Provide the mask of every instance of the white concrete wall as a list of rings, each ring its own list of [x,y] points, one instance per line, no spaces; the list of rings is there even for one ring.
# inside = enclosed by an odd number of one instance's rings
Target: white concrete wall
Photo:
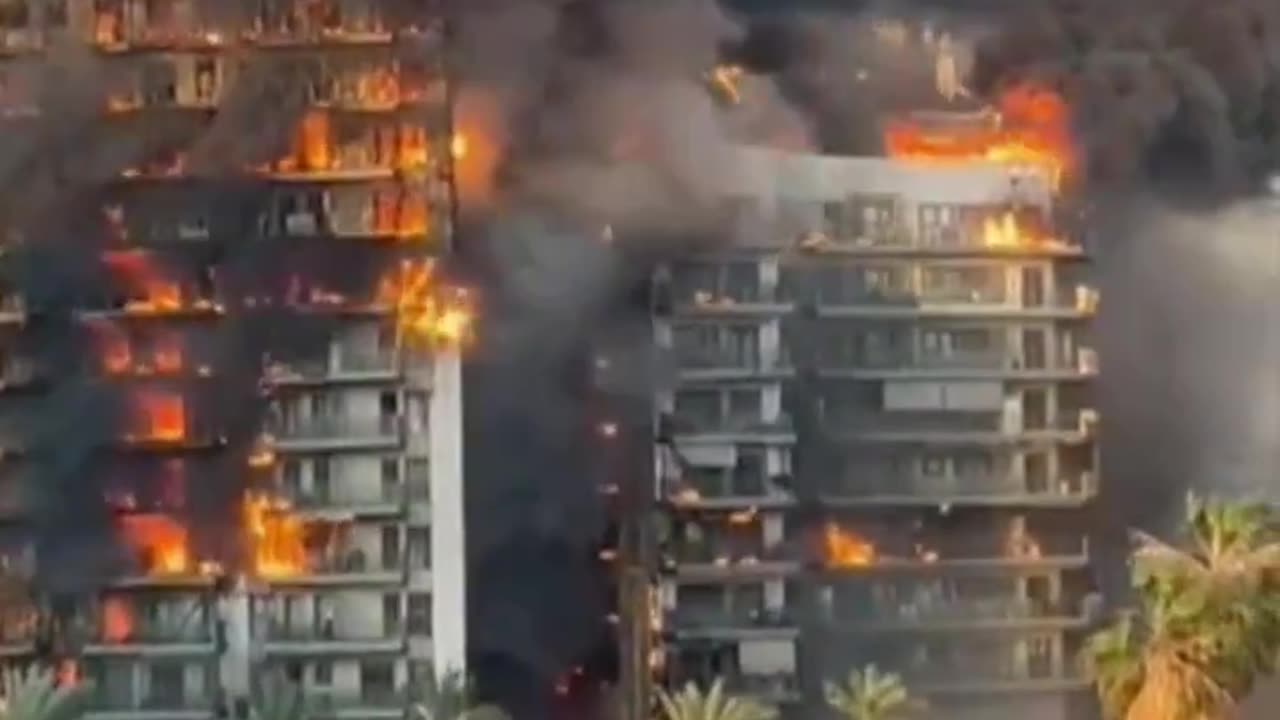
[[[384,637],[384,619],[382,593],[368,590],[349,590],[336,592],[331,595],[331,603],[334,610],[335,630],[338,637],[344,639],[371,639]]]
[[[436,356],[430,411],[431,498],[432,518],[431,526],[433,607],[432,612],[434,665],[437,673],[456,670],[465,672],[467,643],[466,628],[466,563],[463,449],[463,428],[461,359],[455,352],[443,352]]]

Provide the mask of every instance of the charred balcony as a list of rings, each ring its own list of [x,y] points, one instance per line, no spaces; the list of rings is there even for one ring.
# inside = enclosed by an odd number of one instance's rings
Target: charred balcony
[[[426,186],[385,182],[377,182],[367,185],[343,185],[334,187],[304,186],[275,189],[271,191],[268,208],[259,218],[258,233],[263,238],[287,240],[338,239],[367,239],[418,245],[431,243],[432,239],[440,236],[439,215],[431,211],[432,203]]]
[[[727,386],[717,385],[693,387],[681,387],[666,404],[671,428],[676,438],[696,437],[707,440],[718,439],[727,442],[761,443],[766,442],[788,442],[794,438],[794,428],[788,415],[782,408],[781,386],[777,385],[736,384]]]
[[[84,650],[88,655],[125,654],[174,655],[212,653],[214,649],[213,615],[211,606],[203,593],[137,592],[104,595],[91,610],[92,639]]]

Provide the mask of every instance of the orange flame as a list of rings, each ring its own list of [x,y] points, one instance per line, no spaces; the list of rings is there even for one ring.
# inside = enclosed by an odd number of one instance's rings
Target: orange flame
[[[744,68],[737,65],[718,65],[709,74],[710,81],[714,89],[726,100],[735,105],[740,104],[742,100],[741,81],[745,73]]]
[[[852,532],[843,529],[834,523],[828,523],[824,528],[823,535],[825,558],[829,566],[845,568],[867,567],[876,560],[876,549],[871,543]]]
[[[292,577],[305,572],[308,566],[305,539],[305,529],[301,520],[289,512],[288,504],[261,494],[248,494],[243,505],[244,521],[253,554],[253,567],[258,576],[266,578]]]
[[[917,162],[951,165],[985,161],[1008,165],[1021,165],[1043,169],[1056,189],[1072,167],[1073,156],[1070,138],[1068,109],[1063,98],[1050,89],[1032,85],[1021,85],[1009,89],[1002,94],[997,103],[999,115],[993,122],[946,128],[924,127],[921,123],[908,119],[891,123],[885,133],[885,144],[889,157]]]
[[[116,272],[133,297],[126,302],[124,308],[127,313],[147,314],[178,311],[183,306],[181,289],[178,284],[162,277],[149,256],[142,251],[113,251],[104,254],[104,261],[110,269]]]
[[[172,575],[186,573],[190,567],[187,529],[170,517],[158,514],[134,514],[121,518],[123,535],[128,543],[142,558],[148,574],[157,575]]]
[[[395,308],[399,334],[408,342],[423,342],[431,345],[460,346],[471,338],[473,312],[468,294],[462,289],[445,287],[437,282],[434,265],[429,261],[404,260],[399,267],[381,278],[377,294],[377,303]]]
[[[102,607],[102,639],[109,643],[118,643],[126,641],[133,634],[133,619],[129,608],[125,601],[118,597],[108,597],[103,600]]]
[[[153,352],[153,362],[156,372],[164,374],[172,374],[180,372],[184,366],[183,349],[182,345],[177,337],[171,334],[163,334],[158,337]]]
[[[179,442],[186,438],[186,421],[185,402],[183,396],[175,392],[154,390],[145,390],[136,397],[139,427],[133,437],[141,440],[167,442]]]
[[[73,687],[78,685],[80,681],[80,671],[77,662],[73,659],[65,659],[59,664],[56,675],[56,684],[60,687]]]

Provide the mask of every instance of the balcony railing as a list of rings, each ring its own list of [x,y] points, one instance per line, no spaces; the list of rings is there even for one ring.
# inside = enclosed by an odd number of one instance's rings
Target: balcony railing
[[[139,622],[135,619],[125,633],[109,632],[107,628],[99,627],[95,635],[95,642],[102,645],[117,646],[140,644],[186,644],[209,643],[213,641],[213,634],[210,625],[202,621],[194,620],[190,622]]]
[[[394,373],[397,369],[397,360],[395,352],[342,352],[332,359],[326,358],[276,367],[271,374],[274,381],[284,383],[318,381],[341,378],[345,376],[359,376],[384,375]]]
[[[300,489],[284,492],[285,496],[296,510],[310,511],[333,510],[358,510],[364,508],[391,506],[398,507],[404,503],[405,491],[402,487],[381,486],[359,495],[343,494],[330,490],[321,492],[314,489],[305,491]]]
[[[271,621],[266,628],[266,639],[273,642],[304,643],[328,643],[337,642],[360,643],[375,643],[398,640],[404,636],[403,624],[392,624],[384,628],[381,633],[374,634],[353,632],[344,628],[338,623],[318,622],[309,626],[292,626]]]
[[[132,692],[114,692],[97,682],[98,689],[92,696],[89,704],[90,711],[103,712],[126,713],[133,711],[176,711],[213,710],[213,698],[199,694],[184,692],[182,687],[165,687],[161,690],[148,695],[140,696]]]
[[[401,428],[401,418],[397,416],[383,416],[376,418],[356,418],[343,416],[329,417],[316,417],[289,419],[277,424],[274,434],[278,439],[296,441],[357,440],[372,440],[398,436]]]
[[[791,433],[793,429],[789,416],[785,413],[781,413],[773,420],[765,420],[757,414],[743,413],[738,415],[708,414],[678,411],[671,416],[675,432],[679,434],[784,434]]]
[[[307,697],[311,708],[317,713],[324,713],[342,710],[373,709],[397,709],[405,706],[409,700],[409,692],[404,689],[388,689],[383,691],[375,690],[366,690],[358,693],[344,692],[317,692]]]
[[[1068,619],[1083,618],[1082,606],[1065,603],[1040,603],[1017,597],[988,596],[984,597],[927,597],[899,603],[876,602],[868,603],[843,602],[838,596],[833,602],[827,618],[836,623],[870,627],[883,626],[908,626],[932,624],[967,626],[976,626],[985,623],[1013,622],[1040,619]]]
[[[1055,482],[1040,483],[1008,473],[999,473],[979,475],[951,475],[940,477],[927,477],[913,474],[901,475],[868,474],[858,473],[826,494],[827,501],[833,504],[856,504],[860,502],[900,502],[916,500],[930,504],[951,501],[991,501],[1002,500],[1051,501],[1055,500],[1074,501],[1090,497],[1096,490],[1093,472],[1082,472],[1062,476]]]

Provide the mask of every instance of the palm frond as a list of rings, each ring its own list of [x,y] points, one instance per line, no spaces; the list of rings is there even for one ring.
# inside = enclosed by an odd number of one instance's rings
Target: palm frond
[[[861,669],[852,668],[843,685],[829,682],[824,685],[824,693],[827,703],[848,720],[891,720],[904,717],[924,708],[924,703],[911,697],[900,676],[896,674],[883,672],[874,664]]]
[[[673,693],[663,690],[658,691],[659,706],[664,720],[774,720],[777,716],[776,709],[751,699],[729,695],[724,689],[722,679],[717,679],[705,694],[692,682],[688,683],[681,689]]]
[[[4,708],[0,715],[5,720],[73,720],[82,716],[87,710],[92,697],[92,686],[86,683],[69,686],[58,686],[54,674],[47,670],[33,670],[23,673],[13,669],[5,673],[3,681],[3,696]]]

